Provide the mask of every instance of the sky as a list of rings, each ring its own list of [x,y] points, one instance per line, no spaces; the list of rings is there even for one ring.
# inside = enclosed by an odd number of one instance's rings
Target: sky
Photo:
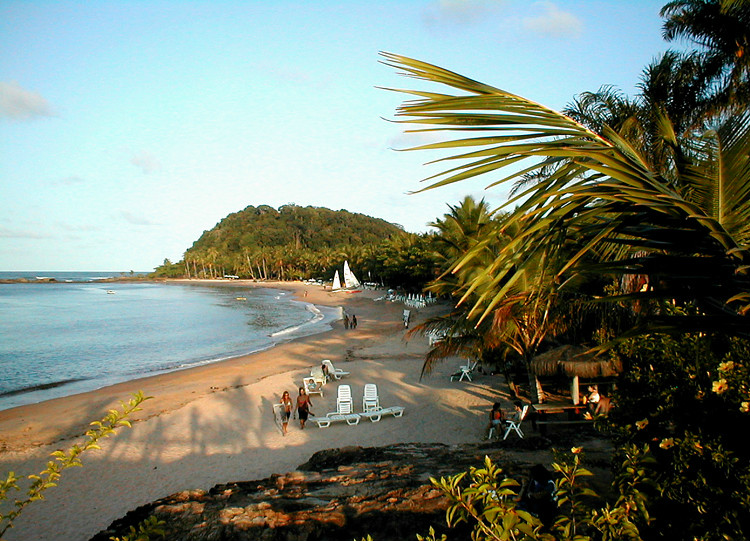
[[[421,232],[467,195],[486,199],[494,208],[506,201],[506,188],[484,189],[493,179],[479,179],[417,194],[423,179],[440,170],[424,164],[435,156],[399,150],[424,143],[423,134],[404,134],[404,126],[394,122],[396,108],[409,97],[384,88],[446,90],[404,77],[380,62],[383,50],[437,65],[560,110],[580,93],[612,84],[633,97],[644,67],[671,46],[661,38],[660,2],[611,0],[567,1],[488,0],[272,1],[173,0],[23,1],[0,1],[0,271],[55,270],[150,271],[166,259],[177,262],[196,239],[226,216],[250,206],[310,205],[365,214],[402,225],[407,231]]]

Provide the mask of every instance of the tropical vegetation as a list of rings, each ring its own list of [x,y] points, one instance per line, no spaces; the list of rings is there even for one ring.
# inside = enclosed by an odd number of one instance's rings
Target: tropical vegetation
[[[51,454],[52,459],[47,463],[47,467],[38,474],[27,475],[25,479],[16,475],[13,471],[8,472],[4,480],[0,480],[0,503],[6,503],[10,492],[25,489],[26,497],[14,500],[7,510],[3,508],[0,514],[0,540],[7,531],[14,526],[14,522],[27,506],[43,498],[46,491],[56,486],[64,470],[69,468],[82,466],[81,456],[95,449],[100,449],[99,442],[115,434],[123,427],[131,427],[129,417],[141,409],[141,404],[150,398],[139,392],[134,393],[129,402],[122,402],[120,410],[112,409],[99,421],[91,422],[92,428],[85,432],[84,441],[80,444],[75,444],[67,450],[58,450]],[[139,527],[140,532],[155,539],[160,532],[160,523],[151,519]]]
[[[412,97],[397,110],[397,119],[414,131],[445,131],[455,137],[413,149],[446,150],[444,171],[429,178],[428,190],[480,176],[492,187],[513,181],[513,197],[497,217],[455,212],[468,227],[450,225],[447,215],[439,234],[462,242],[448,242],[446,272],[429,286],[457,299],[453,314],[426,327],[443,325],[447,338],[426,361],[425,368],[444,352],[470,345],[477,357],[506,356],[510,349],[524,360],[555,341],[584,343],[621,362],[613,414],[596,422],[617,447],[613,471],[620,493],[603,505],[592,505],[585,488],[576,492],[564,458],[556,465],[558,518],[542,526],[517,510],[510,483],[499,479],[491,464],[456,478],[434,482],[455,501],[447,519],[473,521],[475,539],[750,539],[750,452],[739,436],[750,431],[750,380],[748,371],[750,291],[750,118],[747,108],[747,46],[750,27],[750,2],[733,0],[683,0],[668,3],[663,10],[665,39],[687,38],[699,47],[691,52],[668,51],[644,70],[637,97],[629,98],[610,86],[577,97],[563,113],[503,90],[417,60],[386,53],[383,62],[410,77],[449,87],[454,91],[401,90]],[[567,312],[581,315],[572,330]]]
[[[417,291],[437,275],[431,249],[432,235],[407,233],[401,226],[376,218],[343,210],[335,211],[326,208],[288,204],[276,209],[267,205],[249,206],[224,218],[213,228],[204,232],[185,253],[183,259],[176,263],[166,260],[151,276],[167,278],[219,278],[228,275],[257,280],[278,280],[331,279],[346,259],[357,275],[366,281]]]

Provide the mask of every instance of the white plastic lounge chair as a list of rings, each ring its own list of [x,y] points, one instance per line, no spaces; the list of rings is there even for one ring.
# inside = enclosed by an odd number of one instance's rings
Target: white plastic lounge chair
[[[311,376],[312,377],[303,377],[303,385],[308,395],[319,394],[322,398],[323,394],[323,387],[321,383],[315,380],[315,378]]]
[[[325,417],[317,417],[311,420],[317,423],[319,427],[323,428],[329,426],[331,422],[344,421],[350,425],[354,425],[358,424],[361,416],[353,412],[353,404],[351,396],[351,389],[349,385],[340,385],[338,389],[337,404],[337,408],[335,412],[328,413]]]
[[[365,411],[359,415],[362,417],[368,418],[371,422],[377,422],[385,415],[392,415],[395,417],[402,417],[405,408],[401,406],[394,406],[392,407],[374,409],[376,410]]]
[[[311,370],[310,377],[314,378],[315,382],[319,384],[321,387],[327,383],[327,379],[321,367],[313,367]]]
[[[377,386],[374,384],[365,384],[363,394],[362,407],[362,411],[365,412],[376,410],[380,408]]]
[[[316,423],[321,428],[327,428],[334,422],[345,422],[349,425],[355,425],[359,423],[361,416],[355,413],[347,414],[341,414],[333,412],[335,413],[330,413],[323,417],[316,417],[312,416],[308,417],[308,421]]]
[[[466,365],[460,366],[458,371],[450,376],[452,382],[456,377],[460,381],[464,380],[465,377],[468,381],[472,381],[471,375],[476,368],[478,362],[474,361],[475,362],[470,362]]]
[[[521,429],[521,425],[528,411],[529,407],[528,405],[524,405],[520,413],[516,419],[510,420],[506,420],[507,428],[504,435],[503,440],[507,438],[509,434],[514,429],[521,439],[525,438]]]
[[[329,377],[337,380],[344,376],[348,375],[351,373],[334,367],[330,360],[327,359],[322,361],[322,364],[327,366],[328,370]]]
[[[344,413],[348,414],[354,412],[353,402],[351,393],[351,389],[349,385],[339,385],[337,392],[337,408],[336,413]]]

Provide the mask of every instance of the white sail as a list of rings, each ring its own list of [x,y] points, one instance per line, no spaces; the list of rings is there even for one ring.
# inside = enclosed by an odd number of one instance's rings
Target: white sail
[[[347,261],[345,261],[344,266],[344,281],[346,289],[353,289],[361,287],[360,283],[356,277],[350,269]]]
[[[332,290],[333,291],[341,290],[342,289],[341,282],[339,276],[338,270],[336,270],[335,273],[333,281]]]

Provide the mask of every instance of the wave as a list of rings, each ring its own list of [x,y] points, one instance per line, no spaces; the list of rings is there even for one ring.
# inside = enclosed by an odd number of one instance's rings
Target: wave
[[[297,325],[291,326],[271,334],[270,337],[284,336],[298,331],[303,328],[319,322],[324,319],[325,316],[318,307],[309,303],[305,303],[305,308],[313,314],[313,318],[307,322]]]
[[[80,381],[84,381],[85,378],[75,378],[40,384],[30,386],[11,390],[10,391],[0,392],[0,397],[7,397],[19,395],[32,392],[51,389]]]

